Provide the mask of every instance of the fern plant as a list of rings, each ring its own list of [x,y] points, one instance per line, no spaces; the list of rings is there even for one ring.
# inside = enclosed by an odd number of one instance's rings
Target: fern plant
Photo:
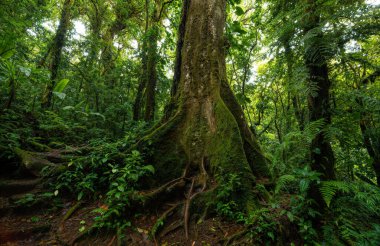
[[[325,218],[330,218],[327,222],[324,228],[325,242],[328,244],[338,241],[341,243],[352,245],[380,245],[380,237],[378,236],[380,219],[380,190],[378,187],[362,182],[325,181],[321,183],[320,191],[326,203],[329,207],[328,211],[330,214]]]

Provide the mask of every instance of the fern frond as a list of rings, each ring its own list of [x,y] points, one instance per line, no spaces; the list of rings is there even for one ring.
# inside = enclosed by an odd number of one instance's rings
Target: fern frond
[[[278,194],[281,189],[288,183],[292,182],[296,180],[296,177],[293,175],[284,175],[280,177],[277,182],[275,189],[275,194]]]
[[[350,192],[350,186],[348,183],[341,181],[326,181],[322,182],[320,189],[322,196],[328,207],[329,207],[332,200],[332,199],[336,193],[340,191],[341,192],[347,193]]]
[[[319,120],[311,122],[305,126],[305,128],[303,132],[304,133],[304,137],[307,142],[311,142],[315,137],[323,128],[325,125],[325,123],[323,119],[319,119]]]

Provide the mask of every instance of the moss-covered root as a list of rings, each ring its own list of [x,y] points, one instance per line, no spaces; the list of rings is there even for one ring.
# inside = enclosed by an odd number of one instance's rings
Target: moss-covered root
[[[38,154],[39,153],[35,153],[23,150],[19,148],[15,148],[14,150],[16,154],[20,160],[21,164],[21,171],[25,171],[28,172],[37,177],[40,176],[40,173],[42,169],[46,167],[51,167],[55,169],[56,165],[46,159],[41,158]]]

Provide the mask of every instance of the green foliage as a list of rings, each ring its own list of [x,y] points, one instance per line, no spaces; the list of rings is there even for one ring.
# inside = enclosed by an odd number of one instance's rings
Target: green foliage
[[[280,177],[279,177],[276,183],[275,192],[275,193],[279,193],[280,190],[284,187],[285,187],[286,184],[293,182],[297,179],[296,178],[294,175],[284,175]]]
[[[348,183],[339,181],[326,181],[322,182],[320,189],[322,195],[328,207],[329,205],[330,207],[331,200],[332,200],[334,196],[338,191],[348,193],[350,190],[350,186]]]
[[[14,149],[23,145],[29,145],[33,137],[33,129],[35,126],[33,121],[34,119],[32,115],[19,112],[11,110],[4,110],[0,116],[0,160],[3,160],[1,164],[11,161],[16,157],[14,151]]]
[[[141,198],[137,195],[136,190],[140,184],[140,179],[153,174],[154,170],[153,166],[144,164],[142,156],[138,151],[134,150],[127,154],[121,154],[135,142],[135,134],[139,133],[136,131],[126,135],[124,139],[114,143],[110,143],[100,140],[92,141],[91,146],[92,152],[87,156],[72,159],[68,166],[67,170],[61,173],[56,177],[49,175],[48,178],[54,178],[51,189],[62,195],[75,195],[77,200],[92,199],[96,199],[105,194],[103,201],[105,205],[93,211],[97,214],[94,225],[95,228],[105,228],[118,230],[122,230],[126,227],[130,226],[130,218],[127,216],[130,211],[133,202],[141,202]]]
[[[276,217],[276,214],[265,208],[261,208],[263,209],[256,210],[248,214],[247,218],[244,219],[244,224],[250,228],[248,234],[249,237],[254,240],[255,243],[270,245],[278,240],[278,238],[276,238],[278,229],[279,223]]]
[[[63,79],[57,83],[53,90],[55,92],[62,93],[65,88],[67,85],[69,81],[69,79]]]
[[[109,186],[105,201],[107,205],[107,209],[101,208],[94,210],[101,215],[96,217],[94,227],[103,228],[123,230],[125,228],[131,225],[128,216],[132,202],[140,199],[136,194],[135,188],[137,187],[141,178],[153,174],[155,169],[150,165],[143,165],[142,159],[140,153],[137,151],[132,151],[132,153],[125,158],[125,165],[123,166],[109,164],[110,170],[104,173],[108,178]]]
[[[217,191],[217,201],[210,201],[215,207],[217,213],[227,218],[234,220],[241,218],[242,214],[239,209],[240,209],[234,198],[235,192],[238,191],[240,186],[242,185],[239,176],[235,174],[230,174],[220,179],[220,184]]]
[[[17,200],[15,202],[16,205],[29,208],[35,206],[46,206],[48,211],[49,210],[55,210],[59,208],[62,208],[63,205],[61,199],[60,199],[52,192],[44,192],[40,193],[33,194],[29,193],[24,195],[24,196]]]
[[[325,239],[328,244],[335,241],[340,241],[340,243],[347,243],[361,245],[377,245],[380,241],[377,233],[379,229],[380,217],[380,211],[379,207],[380,203],[380,192],[379,188],[362,182],[349,183],[341,181],[337,181],[333,182],[329,181],[324,183],[321,189],[324,199],[330,201],[329,206],[331,212],[334,216],[328,220],[324,228]]]
[[[258,139],[263,151],[269,160],[275,183],[274,189],[267,191],[264,185],[256,185],[254,192],[243,196],[238,192],[243,185],[237,173],[215,178],[220,185],[216,191],[217,199],[207,203],[221,216],[245,224],[253,240],[259,244],[273,244],[281,239],[282,219],[290,223],[301,244],[352,245],[380,245],[379,188],[358,181],[357,177],[374,184],[377,178],[372,165],[379,155],[380,143],[380,90],[378,73],[380,65],[379,8],[362,1],[312,1],[314,5],[309,5],[310,1],[255,1],[227,0],[227,20],[225,39],[221,45],[227,56],[226,67],[228,82],[244,112],[249,126]],[[0,169],[9,164],[14,171],[19,166],[13,149],[18,148],[34,151],[46,151],[52,148],[79,148],[61,173],[45,172],[52,191],[44,194],[30,194],[19,201],[19,205],[35,205],[44,199],[58,203],[61,197],[70,197],[77,200],[98,200],[105,205],[96,210],[96,227],[115,229],[119,232],[129,225],[134,203],[140,201],[137,191],[148,176],[154,174],[154,167],[143,161],[145,152],[130,151],[137,137],[162,116],[169,97],[175,59],[177,33],[181,12],[181,1],[166,1],[156,28],[145,31],[144,0],[118,1],[77,1],[72,9],[72,21],[61,57],[56,85],[53,89],[53,106],[47,110],[40,108],[41,98],[50,80],[51,46],[62,6],[61,2],[34,0],[2,0],[0,10]],[[144,39],[157,34],[156,66],[157,76],[155,121],[148,123],[132,121],[133,104],[143,75]],[[331,125],[321,119],[310,123],[309,112],[310,104],[309,96],[316,97],[319,88],[311,79],[305,61],[318,65],[326,61],[331,88],[329,98],[330,108],[324,108],[332,114]],[[307,168],[311,152],[320,153],[319,149],[309,149],[312,142],[320,132],[331,143],[336,161],[336,181],[319,181],[319,175]],[[308,192],[312,184],[317,185],[328,207],[322,217],[323,231],[319,232],[311,223],[318,215],[315,202],[309,197]],[[238,204],[242,199],[261,200],[247,209]],[[314,13],[319,17],[314,26],[306,25]],[[164,222],[159,220],[151,231],[158,229]],[[154,8],[155,1],[150,1],[150,13]],[[77,26],[84,26],[83,34]],[[85,231],[87,224],[80,227]]]

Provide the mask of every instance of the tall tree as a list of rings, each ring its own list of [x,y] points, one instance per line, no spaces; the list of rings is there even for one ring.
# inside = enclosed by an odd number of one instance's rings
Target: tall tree
[[[364,145],[368,153],[372,160],[372,166],[374,170],[376,177],[377,181],[377,185],[380,186],[380,134],[379,134],[376,126],[378,121],[375,118],[379,118],[370,113],[366,112],[365,105],[363,98],[359,97],[355,99],[361,108],[360,113],[360,119],[359,123]],[[374,83],[376,79],[380,76],[380,69],[367,76],[363,79],[359,85],[359,87],[367,88],[370,83]]]
[[[255,184],[255,177],[259,179],[270,177],[266,159],[263,155],[245,119],[243,111],[234,96],[227,82],[225,58],[226,41],[224,35],[224,30],[226,18],[226,0],[184,0],[177,47],[177,55],[171,101],[159,126],[152,129],[151,133],[142,139],[139,145],[152,144],[154,152],[151,156],[151,163],[155,163],[157,171],[156,175],[158,182],[165,182],[177,178],[188,183],[188,197],[193,197],[207,191],[211,198],[216,198],[215,190],[228,180],[233,179],[239,180],[232,189],[231,198],[244,209],[255,205],[257,201],[252,190]]]
[[[67,33],[70,25],[71,17],[71,8],[75,0],[65,0],[63,4],[59,25],[54,39],[52,43],[48,53],[48,57],[50,57],[51,61],[49,65],[50,73],[50,82],[47,86],[44,94],[43,95],[41,106],[44,108],[50,108],[52,101],[53,90],[57,82],[59,68],[61,60],[62,50],[65,44]]]
[[[160,32],[160,24],[162,15],[166,5],[172,1],[165,2],[161,0],[155,0],[153,6],[153,11],[149,11],[151,4],[149,0],[145,0],[145,30],[141,55],[141,63],[142,67],[140,80],[136,96],[133,107],[133,119],[138,120],[142,118],[141,114],[144,103],[145,103],[145,111],[143,117],[146,122],[154,119],[155,109],[155,94],[157,82],[158,45],[158,43]]]
[[[309,120],[311,121],[323,120],[326,125],[331,124],[330,93],[331,82],[329,78],[329,74],[327,60],[323,53],[323,35],[320,20],[320,14],[317,10],[317,1],[313,0],[306,0],[306,7],[304,33],[306,34],[305,45],[305,61],[309,76],[309,93],[308,98]],[[334,154],[330,143],[322,130],[315,137],[312,141],[311,148],[311,165],[312,169],[322,174],[321,178],[324,180],[335,179],[334,162]]]

